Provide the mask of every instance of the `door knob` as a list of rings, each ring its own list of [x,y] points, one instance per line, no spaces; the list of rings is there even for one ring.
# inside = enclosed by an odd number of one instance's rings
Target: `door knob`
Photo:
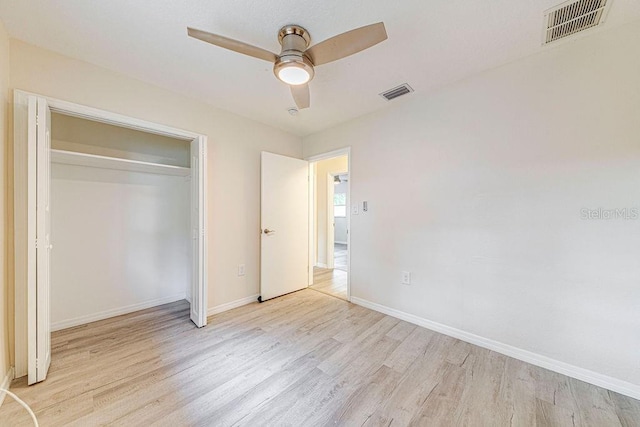
[[[268,234],[267,235],[275,233],[275,230],[265,229],[264,230],[264,234]]]

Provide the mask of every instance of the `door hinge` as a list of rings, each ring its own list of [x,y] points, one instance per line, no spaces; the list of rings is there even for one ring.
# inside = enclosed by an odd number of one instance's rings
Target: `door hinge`
[[[38,239],[36,237],[35,242],[35,248],[38,249],[39,243]]]

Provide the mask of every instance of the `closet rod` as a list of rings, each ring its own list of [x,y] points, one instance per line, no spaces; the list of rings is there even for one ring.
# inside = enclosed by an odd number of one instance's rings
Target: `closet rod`
[[[62,150],[51,149],[51,159],[52,163],[94,167],[106,169],[111,169],[128,171],[177,176],[190,176],[190,168],[126,159]]]

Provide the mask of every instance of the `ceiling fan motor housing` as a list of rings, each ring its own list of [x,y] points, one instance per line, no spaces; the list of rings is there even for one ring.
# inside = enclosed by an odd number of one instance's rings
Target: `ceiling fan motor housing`
[[[278,38],[282,48],[280,55],[274,64],[274,74],[282,81],[280,73],[283,68],[288,68],[292,67],[299,68],[307,72],[309,76],[308,81],[314,78],[314,68],[309,58],[305,55],[305,51],[309,45],[311,40],[308,32],[302,27],[295,25],[289,25],[282,28],[279,32]]]

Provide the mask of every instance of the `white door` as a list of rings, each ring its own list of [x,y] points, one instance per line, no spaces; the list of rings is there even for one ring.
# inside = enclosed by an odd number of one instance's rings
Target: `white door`
[[[261,187],[261,301],[263,301],[305,288],[308,286],[309,234],[308,161],[262,152]]]
[[[199,327],[204,327],[207,323],[207,284],[205,263],[206,259],[205,221],[206,167],[205,163],[206,155],[206,145],[203,138],[196,138],[191,143],[191,217],[192,239],[192,274],[190,319]]]
[[[34,292],[29,292],[28,303],[28,383],[31,384],[42,381],[46,378],[51,361],[50,283],[50,251],[52,249],[51,238],[50,191],[51,174],[50,170],[51,124],[51,113],[46,100],[42,98],[29,97],[28,136],[30,157],[35,159],[36,178],[35,183],[35,209],[36,213],[35,232],[35,241],[31,243],[35,246],[35,283],[30,284],[35,287]]]

